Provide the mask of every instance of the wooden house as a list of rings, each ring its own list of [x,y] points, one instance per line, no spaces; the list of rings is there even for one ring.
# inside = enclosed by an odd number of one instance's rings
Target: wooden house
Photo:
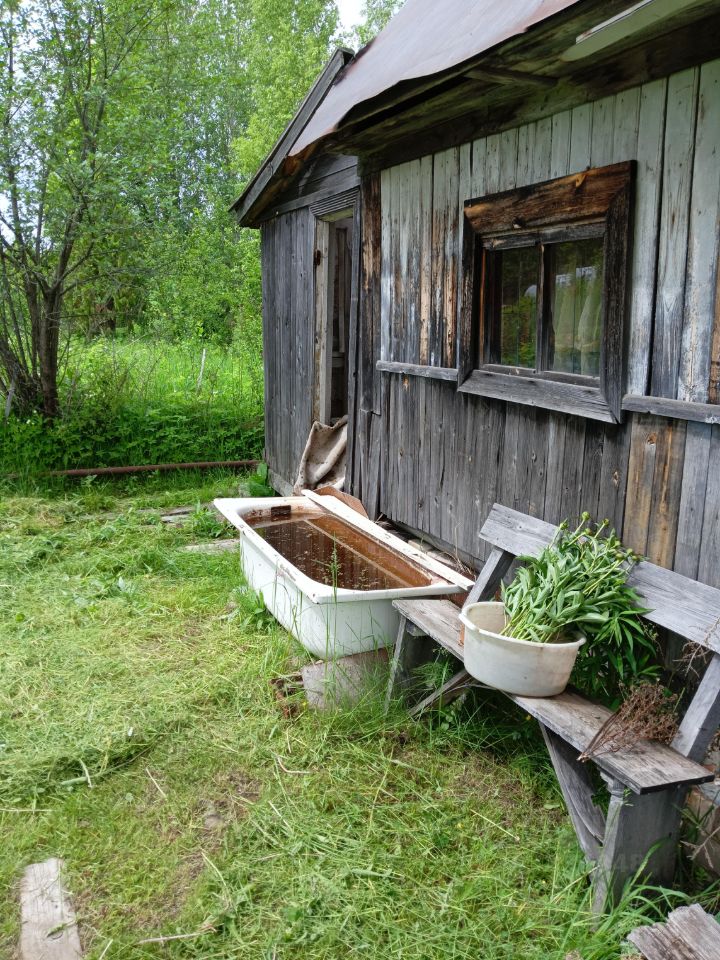
[[[484,558],[479,529],[495,501],[554,523],[582,512],[609,518],[628,544],[657,564],[720,586],[720,286],[718,282],[720,187],[720,2],[716,0],[473,0],[409,0],[381,34],[356,55],[339,50],[235,208],[241,223],[262,230],[267,458],[278,489],[292,484],[311,422],[349,415],[347,490],[361,498],[371,516],[383,515],[477,565]]]

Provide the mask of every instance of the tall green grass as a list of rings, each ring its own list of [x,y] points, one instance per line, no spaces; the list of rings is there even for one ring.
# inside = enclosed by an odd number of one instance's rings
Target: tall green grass
[[[140,338],[128,339],[103,337],[89,342],[79,338],[71,341],[62,383],[62,417],[50,425],[37,416],[0,421],[0,472],[32,475],[42,470],[166,462],[261,458],[263,446],[262,412],[263,402],[262,362],[259,345],[236,343],[224,346],[191,341],[172,343]]]

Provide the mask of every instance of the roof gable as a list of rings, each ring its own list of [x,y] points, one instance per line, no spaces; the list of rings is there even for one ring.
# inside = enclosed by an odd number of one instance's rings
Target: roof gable
[[[234,202],[231,208],[237,215],[242,226],[254,226],[259,215],[272,199],[287,186],[303,167],[302,162],[290,156],[291,150],[328,93],[337,77],[353,57],[353,52],[345,48],[338,48],[305,97],[293,118],[239,198]]]

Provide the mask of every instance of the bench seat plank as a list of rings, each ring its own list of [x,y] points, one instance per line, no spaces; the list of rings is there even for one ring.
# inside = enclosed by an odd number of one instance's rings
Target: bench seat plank
[[[700,784],[714,779],[713,774],[706,768],[685,757],[667,745],[641,739],[631,748],[624,748],[615,752],[601,754],[592,758],[598,767],[621,781],[636,793],[643,794],[683,784]],[[570,690],[557,696],[546,698],[511,696],[512,700],[522,709],[569,742],[580,752],[584,750],[603,725],[612,715],[612,711]]]
[[[666,745],[644,740],[630,748],[592,758],[598,767],[625,784],[636,793],[643,794],[683,784],[696,784],[712,781],[713,773]],[[523,710],[569,743],[581,753],[612,714],[608,708],[592,702],[572,691],[566,691],[559,696],[547,698],[535,698],[507,695]],[[458,608],[451,601],[430,599],[400,599],[393,602],[399,612],[458,659],[464,659]]]
[[[461,637],[461,624],[458,616],[459,608],[449,600],[421,599],[412,600],[398,599],[393,604],[396,609],[411,622],[426,634],[460,660],[464,660],[463,647]]]

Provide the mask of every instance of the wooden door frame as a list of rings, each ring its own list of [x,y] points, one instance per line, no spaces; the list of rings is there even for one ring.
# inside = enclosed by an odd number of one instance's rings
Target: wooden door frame
[[[335,232],[330,228],[335,221],[352,218],[355,232],[357,199],[351,204],[347,204],[347,197],[342,197],[342,206],[315,217],[314,272],[314,297],[315,313],[313,419],[325,424],[330,422],[332,387],[332,351],[331,344],[332,332],[331,325],[334,307],[334,286],[330,273],[330,267],[334,259]],[[353,237],[352,249],[354,254],[355,246]],[[356,269],[353,262],[350,269]]]

